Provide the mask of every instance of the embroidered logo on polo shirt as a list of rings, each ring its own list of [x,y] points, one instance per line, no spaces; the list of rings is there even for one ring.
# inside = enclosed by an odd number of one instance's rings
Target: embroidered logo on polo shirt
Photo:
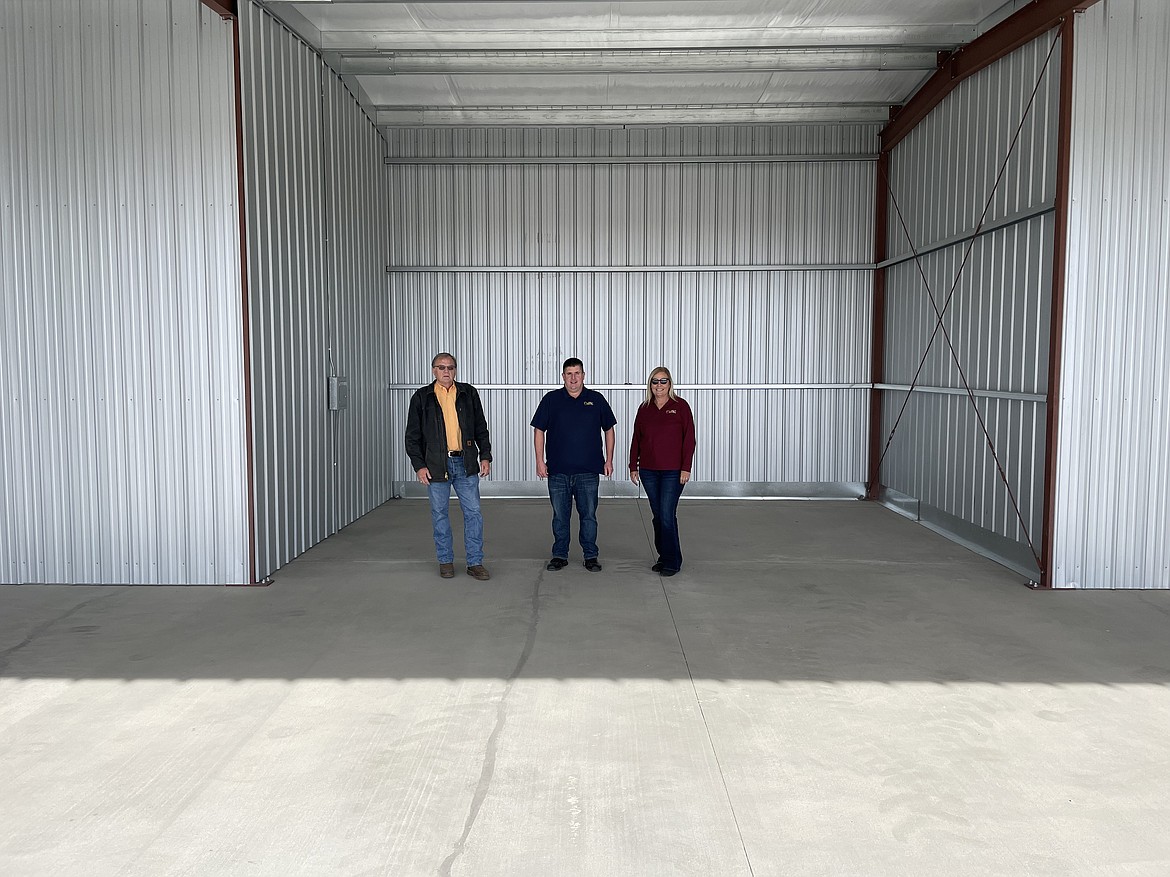
[[[677,409],[669,409],[664,412],[667,414],[677,414]]]
[[[585,406],[593,406],[594,404],[593,402],[589,401],[584,401],[583,404]]]

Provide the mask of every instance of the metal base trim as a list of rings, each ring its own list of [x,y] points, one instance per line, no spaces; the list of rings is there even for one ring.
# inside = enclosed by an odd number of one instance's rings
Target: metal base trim
[[[1027,544],[1016,542],[921,501],[916,498],[887,487],[881,487],[876,501],[887,508],[966,548],[1032,580],[1039,580],[1040,570]]]
[[[703,482],[691,481],[686,488],[681,500],[710,500],[714,499],[751,500],[856,500],[863,498],[865,491],[864,482]],[[482,497],[496,499],[548,499],[547,484],[542,481],[500,481],[488,479],[481,481],[480,492]],[[622,498],[637,499],[640,495],[640,488],[633,484],[623,471],[619,477],[601,480],[599,494],[600,498]],[[395,483],[396,496],[407,499],[422,499],[427,497],[427,489],[416,481]]]

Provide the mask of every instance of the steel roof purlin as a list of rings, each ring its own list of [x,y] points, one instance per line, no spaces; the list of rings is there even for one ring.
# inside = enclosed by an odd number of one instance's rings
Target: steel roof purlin
[[[889,107],[905,103],[938,68],[939,59],[978,37],[981,27],[1003,13],[1003,0],[934,0],[925,11],[920,0],[870,0],[862,10],[854,0],[741,0],[715,4],[661,4],[543,0],[482,3],[463,1],[416,4],[370,0],[343,2],[328,0],[268,0],[264,5],[327,59],[382,126],[685,124],[754,124],[789,121],[838,123],[888,121]]]

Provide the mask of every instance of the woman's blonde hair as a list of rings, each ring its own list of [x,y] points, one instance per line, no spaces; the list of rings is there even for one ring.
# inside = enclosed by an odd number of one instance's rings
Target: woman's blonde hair
[[[673,379],[669,369],[664,366],[660,366],[653,369],[647,379],[647,385],[646,394],[643,405],[647,405],[653,402],[652,381],[655,375],[662,374],[671,382],[668,385],[668,397],[671,401],[677,399],[674,389]]]

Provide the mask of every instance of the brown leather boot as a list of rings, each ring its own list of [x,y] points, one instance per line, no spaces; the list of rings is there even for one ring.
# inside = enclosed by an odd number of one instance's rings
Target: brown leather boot
[[[453,563],[441,563],[439,566],[439,573],[442,578],[449,579],[454,577],[455,572]]]
[[[487,569],[481,565],[476,565],[467,567],[467,574],[480,581],[486,581],[490,579],[490,575]]]

